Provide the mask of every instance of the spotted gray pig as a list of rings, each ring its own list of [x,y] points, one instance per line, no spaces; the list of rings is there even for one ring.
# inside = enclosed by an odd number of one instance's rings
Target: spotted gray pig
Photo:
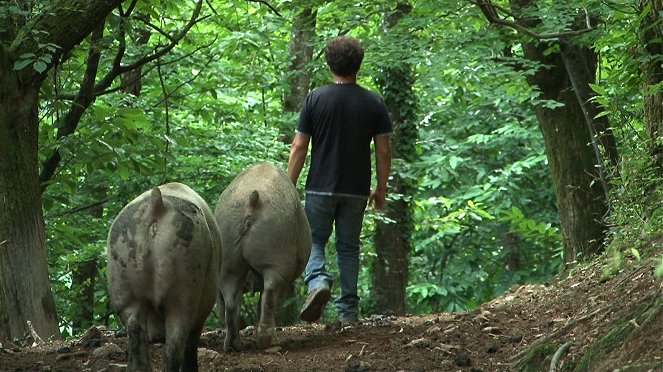
[[[111,226],[108,237],[108,283],[111,305],[127,330],[129,338],[128,350],[129,356],[128,367],[130,371],[151,371],[148,342],[165,341],[164,369],[168,371],[197,371],[197,347],[204,323],[215,302],[221,256],[221,241],[219,231],[211,210],[207,204],[195,191],[180,183],[168,183],[143,193],[123,208]]]
[[[263,278],[263,289],[261,294],[260,315],[256,343],[259,348],[265,348],[271,344],[275,323],[275,315],[281,304],[283,291],[302,273],[308,260],[311,247],[311,231],[297,191],[284,171],[274,165],[267,163],[260,163],[249,168],[234,179],[221,195],[215,211],[215,216],[220,229],[223,243],[223,259],[220,276],[220,283],[222,298],[225,302],[226,336],[224,344],[224,351],[238,350],[242,347],[238,337],[239,325],[239,314],[245,279],[249,270],[256,272]]]

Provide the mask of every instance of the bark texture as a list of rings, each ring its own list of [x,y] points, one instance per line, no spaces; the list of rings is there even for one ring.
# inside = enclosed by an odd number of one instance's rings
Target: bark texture
[[[289,82],[290,93],[285,97],[284,107],[285,111],[292,112],[299,112],[310,87],[311,72],[306,70],[306,66],[311,62],[313,53],[313,39],[316,34],[315,29],[317,21],[317,9],[310,7],[305,7],[296,15],[293,21],[292,36],[289,47],[289,53],[291,60],[290,68],[289,69],[292,76]]]
[[[317,8],[305,7],[296,14],[293,22],[289,52],[291,60],[289,71],[291,75],[289,82],[289,91],[284,100],[284,112],[298,113],[301,109],[303,103],[310,88],[311,72],[306,70],[306,66],[311,62],[313,53],[313,39],[316,33],[315,29],[317,21]],[[296,301],[295,284],[291,284],[284,291],[284,307],[280,309],[277,315],[277,324],[284,325],[293,324],[297,319],[299,309]],[[291,122],[281,129],[280,137],[283,142],[288,144],[292,142],[294,134]]]
[[[0,330],[10,338],[23,338],[27,332],[27,321],[31,321],[37,333],[44,339],[59,335],[56,311],[48,276],[43,216],[37,170],[37,102],[38,88],[21,89],[0,79],[0,84],[3,88],[0,100],[0,188],[0,201],[2,205],[0,209]]]
[[[540,70],[528,79],[530,84],[538,86],[541,91],[543,99],[552,100],[563,103],[564,107],[550,108],[540,105],[536,107],[536,113],[544,139],[548,159],[556,190],[560,219],[562,225],[565,259],[567,263],[586,257],[601,250],[604,242],[605,228],[603,221],[608,209],[606,192],[601,182],[596,166],[598,162],[588,127],[585,123],[585,115],[579,103],[565,69],[560,53],[544,55],[545,45],[524,44],[525,55],[528,59],[544,63],[551,67]]]
[[[651,88],[655,87],[663,81],[663,67],[662,63],[663,53],[663,33],[660,26],[663,21],[660,12],[663,8],[663,0],[642,0],[639,4],[641,14],[648,8],[648,13],[642,20],[639,26],[640,41],[646,55],[650,57],[642,66],[644,101],[645,124],[650,143],[649,150],[659,174],[663,174],[663,140],[661,136],[663,132],[663,92],[653,92]]]
[[[408,281],[408,256],[411,249],[412,219],[409,197],[414,193],[415,187],[410,180],[405,179],[395,170],[389,184],[389,193],[401,196],[394,200],[388,202],[385,215],[395,223],[378,222],[376,226],[375,246],[377,255],[374,262],[372,295],[378,312],[387,313],[406,314],[406,288]],[[394,130],[392,137],[392,154],[394,159],[399,159],[406,163],[412,163],[417,158],[415,146],[418,137],[416,125],[416,96],[412,90],[415,80],[412,67],[403,61],[394,61],[385,70],[380,82],[384,98],[393,122]],[[389,14],[385,20],[385,32],[390,32],[402,18],[412,11],[412,6],[401,1],[393,13]]]
[[[535,41],[523,43],[524,58],[540,63],[542,67],[533,75],[527,77],[528,83],[541,91],[541,99],[563,103],[562,107],[552,108],[539,104],[536,108],[536,113],[544,139],[551,173],[554,181],[563,236],[565,260],[568,264],[587,257],[602,250],[606,231],[604,219],[608,211],[607,191],[609,183],[606,174],[601,172],[605,155],[612,163],[616,163],[617,155],[615,142],[607,122],[593,119],[593,110],[586,101],[588,94],[587,85],[595,81],[596,57],[591,50],[579,46],[570,41],[562,39],[553,41]],[[511,9],[518,15],[522,9],[535,4],[533,0],[510,0]],[[518,17],[518,24],[525,28],[533,28],[538,22],[536,18]],[[552,42],[560,44],[560,52],[548,52]]]
[[[317,21],[317,8],[305,7],[296,14],[293,23],[289,51],[290,61],[288,85],[289,89],[284,100],[284,111],[290,113],[299,113],[310,88],[311,76],[311,72],[305,68],[311,62],[313,55],[313,40],[316,34],[315,28]],[[280,139],[286,144],[290,144],[294,137],[294,133],[291,122],[281,128]]]
[[[58,46],[47,69],[94,30],[121,1],[60,0],[46,4],[30,18],[18,20],[7,18],[0,19],[0,29],[6,30],[0,33],[0,247],[0,332],[11,338],[23,338],[28,331],[27,321],[31,321],[36,332],[44,339],[59,337],[56,309],[50,288],[46,255],[44,225],[38,167],[38,117],[39,89],[46,76],[46,72],[39,73],[30,65],[19,71],[14,71],[14,64],[22,54],[40,51],[39,44],[51,43]],[[43,31],[39,39],[34,37],[32,30]]]

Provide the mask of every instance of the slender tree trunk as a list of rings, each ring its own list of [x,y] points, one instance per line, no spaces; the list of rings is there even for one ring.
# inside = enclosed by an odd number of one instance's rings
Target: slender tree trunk
[[[406,288],[408,281],[408,255],[411,248],[411,237],[413,226],[409,199],[417,190],[411,181],[403,178],[395,167],[389,189],[390,194],[401,196],[388,203],[385,215],[396,223],[377,222],[375,242],[377,256],[374,262],[372,295],[378,312],[392,312],[396,314],[404,314],[406,310]],[[415,146],[418,136],[416,126],[416,96],[412,90],[415,80],[411,65],[401,61],[394,61],[385,70],[380,82],[385,101],[390,113],[394,127],[392,138],[393,157],[409,164],[417,158]],[[408,3],[400,2],[394,12],[387,16],[385,24],[385,32],[390,32],[402,18],[413,9]]]
[[[402,198],[390,202],[385,213],[386,217],[397,222],[389,223],[378,222],[376,228],[375,242],[376,250],[376,257],[374,262],[372,296],[375,303],[375,311],[379,313],[393,313],[402,316],[406,311],[406,289],[408,281],[408,254],[410,250],[411,218],[409,203]],[[405,185],[400,177],[394,177],[390,187],[391,194],[400,194],[404,196],[403,192],[407,192],[411,188]]]
[[[136,97],[140,97],[142,86],[142,66],[135,69],[124,73],[120,76],[121,80],[121,90],[126,93],[133,95]],[[136,37],[135,41],[136,45],[142,46],[147,44],[151,36],[151,31],[146,28],[139,28],[136,32]],[[142,14],[138,16],[150,21],[150,15]]]
[[[74,263],[72,269],[72,287],[81,291],[76,304],[77,309],[76,316],[73,320],[73,328],[74,334],[84,331],[94,324],[95,296],[95,289],[97,280],[98,268],[97,257],[95,256],[85,260],[79,261]],[[89,216],[97,221],[103,217],[104,208],[103,204],[98,204],[88,210]],[[101,186],[94,189],[94,197],[98,200],[104,200],[107,196],[107,186]]]
[[[289,81],[290,92],[286,97],[284,103],[284,110],[290,112],[299,112],[302,106],[304,100],[309,90],[311,75],[310,71],[306,71],[306,66],[311,62],[313,53],[313,39],[316,35],[315,30],[317,19],[317,9],[310,7],[304,7],[295,17],[293,23],[292,36],[289,48],[289,53],[291,60],[290,69],[291,77]]]
[[[663,20],[659,13],[663,8],[663,0],[641,0],[639,5],[641,13],[645,11],[646,7],[651,5],[649,12],[642,20],[639,25],[640,40],[645,54],[651,57],[642,66],[644,101],[644,107],[645,125],[650,142],[649,151],[660,175],[663,174],[663,140],[661,136],[663,132],[663,95],[660,91],[651,95],[650,89],[663,82],[663,68],[662,64],[663,54],[663,36],[660,25]]]
[[[508,271],[516,272],[521,270],[520,255],[520,248],[522,240],[518,234],[512,233],[505,233],[502,238],[503,245],[506,252],[505,259],[505,265]]]
[[[59,337],[58,323],[55,306],[50,288],[45,247],[45,236],[42,203],[38,174],[38,87],[20,87],[16,74],[12,72],[12,63],[3,48],[1,52],[0,69],[3,73],[0,77],[0,331],[11,338],[22,338],[28,331],[27,322],[30,321],[41,338]]]
[[[96,279],[98,268],[96,260],[89,260],[81,262],[77,262],[72,271],[72,276],[73,287],[82,290],[76,304],[78,309],[75,320],[73,318],[73,328],[74,334],[85,330],[94,324],[94,317],[95,299],[94,295],[95,291]]]
[[[289,47],[289,55],[291,59],[289,85],[290,89],[284,100],[284,112],[295,114],[299,112],[309,90],[311,77],[311,72],[306,70],[306,66],[311,62],[313,53],[313,41],[317,19],[317,8],[305,7],[295,15],[293,22],[292,35]],[[277,324],[286,325],[294,323],[297,319],[299,308],[296,298],[295,283],[285,289],[282,295],[286,304],[277,315]],[[281,126],[280,138],[285,143],[290,144],[295,136],[292,130],[292,122],[287,125]]]
[[[306,70],[306,66],[311,62],[313,54],[313,40],[316,34],[315,29],[317,21],[317,8],[306,7],[296,14],[293,23],[292,34],[289,47],[290,65],[289,70],[290,76],[288,79],[289,90],[284,100],[284,111],[297,114],[301,109],[304,100],[309,91],[311,78],[311,72]],[[286,125],[282,126],[280,136],[284,143],[290,144],[294,137],[291,122]]]

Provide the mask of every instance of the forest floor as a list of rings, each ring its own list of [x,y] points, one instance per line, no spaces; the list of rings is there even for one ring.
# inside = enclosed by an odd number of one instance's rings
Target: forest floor
[[[271,348],[258,351],[253,345],[252,326],[241,332],[246,347],[243,352],[227,353],[222,352],[223,333],[208,329],[203,335],[199,349],[199,364],[202,371],[510,371],[518,370],[549,371],[552,363],[559,371],[583,370],[594,371],[663,371],[663,282],[653,276],[655,262],[627,257],[620,270],[607,277],[603,273],[610,268],[607,258],[575,269],[566,276],[548,285],[529,285],[517,286],[498,298],[473,311],[460,314],[441,313],[424,316],[373,316],[352,327],[341,327],[337,325],[307,324],[278,328]],[[123,371],[126,366],[126,337],[115,337],[113,332],[98,328],[79,339],[28,346],[5,343],[0,350],[0,371]],[[156,371],[161,369],[164,345],[155,344],[150,351]],[[560,347],[571,342],[569,350]]]

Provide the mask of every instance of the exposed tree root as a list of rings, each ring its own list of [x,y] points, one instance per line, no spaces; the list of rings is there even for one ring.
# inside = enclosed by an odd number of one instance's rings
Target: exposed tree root
[[[551,362],[549,371],[552,372],[556,372],[557,370],[557,366],[561,358],[573,344],[570,341],[565,343],[557,350],[552,359]]]

